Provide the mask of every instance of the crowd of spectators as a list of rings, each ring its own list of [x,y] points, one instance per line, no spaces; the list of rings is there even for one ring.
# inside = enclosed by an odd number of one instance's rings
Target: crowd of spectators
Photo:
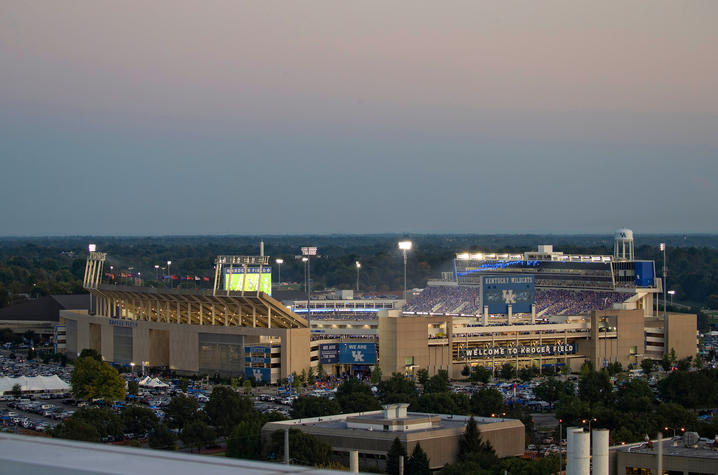
[[[607,291],[567,290],[558,289],[537,289],[535,296],[536,315],[578,315],[586,313],[593,310],[601,310],[609,308],[614,304],[623,302],[631,294]]]
[[[456,314],[473,315],[481,312],[480,299],[480,292],[478,287],[459,286],[459,287],[438,286],[436,287],[428,287],[421,292],[404,310],[409,312],[426,313],[435,313]]]
[[[610,308],[613,304],[623,302],[630,294],[608,291],[571,290],[563,289],[546,289],[536,288],[535,297],[536,314],[545,316],[558,315],[577,315],[586,313],[593,310],[601,310]],[[479,287],[460,287],[437,286],[424,289],[404,310],[406,312],[448,314],[474,315],[482,313]]]

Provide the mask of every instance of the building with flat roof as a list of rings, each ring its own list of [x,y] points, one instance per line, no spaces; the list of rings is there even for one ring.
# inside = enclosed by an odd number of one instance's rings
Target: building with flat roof
[[[432,469],[438,469],[449,463],[454,463],[458,455],[460,437],[464,434],[469,417],[464,416],[407,412],[408,404],[386,404],[383,410],[267,423],[262,430],[262,436],[268,438],[277,430],[297,429],[317,437],[331,446],[337,462],[349,465],[350,452],[357,452],[360,469],[385,469],[386,455],[395,438],[399,438],[410,455],[418,443],[427,454]],[[525,442],[525,429],[521,421],[513,419],[477,417],[476,421],[482,440],[489,441],[499,457],[518,456],[524,452]]]
[[[661,461],[663,474],[672,475],[713,475],[718,473],[718,443],[712,440],[700,439],[696,433],[687,433],[682,436],[661,440],[662,454]],[[658,441],[654,441],[618,446],[610,448],[610,475],[645,475],[658,473]]]

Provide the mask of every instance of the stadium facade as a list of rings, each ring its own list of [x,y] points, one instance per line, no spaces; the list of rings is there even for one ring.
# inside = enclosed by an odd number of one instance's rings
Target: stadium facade
[[[518,368],[529,366],[557,369],[566,366],[576,371],[586,360],[599,367],[618,361],[624,366],[639,364],[643,358],[660,359],[672,349],[680,359],[697,353],[696,315],[661,312],[655,298],[662,290],[663,280],[656,275],[654,261],[635,260],[632,232],[619,229],[613,255],[565,255],[547,244],[521,254],[457,253],[452,271],[428,283],[427,287],[407,303],[397,298],[355,298],[343,292],[339,297],[281,302],[266,293],[271,277],[268,256],[218,256],[213,289],[176,289],[120,286],[102,283],[105,253],[90,252],[84,284],[93,297],[90,312],[62,310],[68,355],[75,356],[84,348],[96,349],[110,362],[168,368],[180,372],[245,376],[272,383],[321,364],[328,374],[367,373],[378,365],[386,376],[396,373],[412,374],[423,368],[433,374],[443,369],[458,379],[466,366],[483,366],[495,371],[508,362]]]

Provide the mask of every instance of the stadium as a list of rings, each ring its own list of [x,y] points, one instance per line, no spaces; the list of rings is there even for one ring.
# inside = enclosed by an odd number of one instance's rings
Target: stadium
[[[680,358],[697,354],[696,315],[660,312],[656,297],[664,290],[654,262],[634,259],[633,232],[624,229],[617,231],[613,255],[567,255],[546,244],[520,254],[458,252],[451,271],[427,283],[427,287],[407,301],[390,296],[356,298],[350,290],[292,301],[271,297],[271,269],[268,256],[217,256],[213,289],[176,289],[113,285],[102,280],[106,254],[90,249],[83,286],[91,293],[92,304],[89,312],[62,309],[68,355],[75,356],[84,348],[96,349],[109,361],[121,365],[142,365],[189,373],[239,375],[274,383],[320,365],[331,375],[367,374],[377,365],[387,377],[393,373],[413,374],[421,368],[433,374],[446,369],[453,378],[460,378],[466,367],[483,366],[494,372],[508,362],[516,368],[534,366],[541,370],[567,367],[575,371],[587,360],[600,367],[619,361],[624,367],[639,364],[643,358],[660,359],[672,348]]]
[[[695,356],[697,348],[696,315],[662,314],[657,307],[657,296],[662,290],[662,279],[656,276],[655,262],[635,259],[633,232],[622,228],[615,233],[614,255],[568,255],[554,250],[552,245],[539,245],[537,250],[516,254],[459,252],[453,262],[453,271],[432,282],[399,312],[386,312],[380,316],[378,328],[382,354],[381,367],[384,372],[414,372],[421,367],[432,373],[444,368],[454,377],[460,377],[466,366],[483,366],[495,371],[507,362],[517,368],[534,366],[538,369],[568,367],[576,371],[587,359],[597,368],[619,361],[624,367],[639,364],[643,358],[661,359],[666,351],[674,349],[679,357]]]

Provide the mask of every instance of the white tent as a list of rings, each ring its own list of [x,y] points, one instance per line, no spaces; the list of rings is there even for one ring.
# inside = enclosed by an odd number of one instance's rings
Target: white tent
[[[154,378],[153,380],[152,378],[152,383],[153,387],[160,388],[165,388],[169,387],[169,385],[165,383],[164,383],[158,378]]]
[[[6,377],[0,377],[0,393],[10,392],[15,385],[19,385],[22,392],[65,392],[70,391],[71,386],[60,379],[56,374],[52,376],[44,376],[26,377],[24,376],[16,378]]]
[[[150,384],[152,380],[149,376],[147,376],[140,381],[138,382],[139,386],[150,386]]]

